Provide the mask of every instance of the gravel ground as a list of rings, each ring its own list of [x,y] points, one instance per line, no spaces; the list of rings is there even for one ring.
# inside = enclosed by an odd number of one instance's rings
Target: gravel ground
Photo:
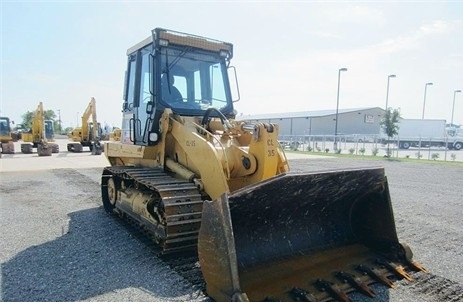
[[[101,207],[99,182],[101,170],[100,166],[92,168],[68,168],[0,173],[1,277],[1,301],[210,301],[205,296],[153,254],[149,247],[134,236],[122,225],[106,214]],[[376,301],[463,301],[463,225],[462,221],[463,207],[462,189],[463,185],[463,165],[453,164],[399,162],[395,161],[313,157],[289,160],[294,171],[308,171],[349,167],[384,166],[387,174],[399,238],[411,246],[417,259],[429,270],[430,274],[414,273],[415,282],[400,281],[396,290],[388,290],[380,286],[373,286],[378,295]],[[357,301],[373,301],[360,295],[351,295]]]

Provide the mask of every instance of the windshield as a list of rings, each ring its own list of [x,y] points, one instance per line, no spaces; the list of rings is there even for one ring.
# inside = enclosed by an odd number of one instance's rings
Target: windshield
[[[227,69],[224,59],[214,55],[196,52],[192,52],[190,47],[182,50],[178,49],[163,49],[161,52],[161,101],[166,107],[170,107],[175,111],[201,114],[210,107],[215,107],[223,112],[227,113],[232,111],[232,105],[228,82]]]
[[[10,130],[9,125],[9,120],[6,118],[0,118],[0,134],[1,136],[5,136],[9,135]]]
[[[45,120],[44,124],[45,126],[45,137],[48,139],[52,139],[54,136],[53,125],[53,121],[49,120]]]

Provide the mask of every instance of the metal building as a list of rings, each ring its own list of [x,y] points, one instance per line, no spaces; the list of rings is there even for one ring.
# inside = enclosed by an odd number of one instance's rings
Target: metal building
[[[260,122],[266,122],[279,124],[280,130],[280,136],[297,136],[302,135],[306,136],[321,135],[335,135],[336,110],[321,110],[319,111],[314,111],[292,112],[238,116],[237,119],[253,123]],[[381,127],[380,122],[386,111],[378,107],[373,107],[369,108],[339,109],[338,116],[337,135],[350,135],[354,134],[367,135],[379,135]]]

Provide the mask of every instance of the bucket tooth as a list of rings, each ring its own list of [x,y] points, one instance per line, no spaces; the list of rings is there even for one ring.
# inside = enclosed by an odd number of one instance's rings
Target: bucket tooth
[[[400,245],[405,256],[407,263],[413,270],[417,271],[421,271],[425,273],[428,273],[428,271],[418,262],[414,260],[413,259],[413,253],[410,247],[405,243],[400,243]]]
[[[290,292],[291,296],[297,301],[312,302],[316,302],[318,301],[314,295],[309,292],[299,288],[294,287]]]
[[[328,281],[320,279],[319,279],[315,282],[315,286],[319,288],[321,290],[326,292],[332,296],[330,297],[332,297],[338,301],[343,302],[353,302],[347,295],[346,293],[341,290],[338,286]]]
[[[376,297],[376,293],[364,282],[363,282],[357,277],[352,274],[345,272],[336,272],[336,277],[341,280],[348,283],[354,287],[359,291],[364,294],[372,298]]]
[[[358,265],[356,269],[361,272],[367,274],[374,279],[379,282],[390,288],[396,288],[396,285],[390,280],[375,269],[373,268],[368,267],[364,265]]]
[[[395,263],[382,259],[376,259],[376,262],[379,264],[384,266],[396,274],[398,277],[403,278],[411,282],[413,281],[413,278],[407,273],[403,267],[403,266],[395,264]]]
[[[420,263],[416,261],[411,260],[407,262],[410,267],[414,270],[417,271],[421,271],[425,273],[428,273],[427,269],[424,268]]]

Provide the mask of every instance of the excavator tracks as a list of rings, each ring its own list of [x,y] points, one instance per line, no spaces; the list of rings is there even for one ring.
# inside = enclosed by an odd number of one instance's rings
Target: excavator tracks
[[[193,183],[172,177],[160,168],[142,168],[122,166],[114,166],[104,168],[102,178],[102,195],[106,210],[112,210],[127,219],[137,223],[155,240],[162,250],[162,254],[196,249],[199,229],[201,222],[203,200],[201,195]],[[145,208],[136,212],[134,207],[120,201],[117,194],[118,190],[125,191],[128,195],[143,194],[150,197],[153,203],[152,208],[156,208],[156,212],[151,215],[155,219],[147,220],[150,210],[145,209],[150,207],[143,201]]]

